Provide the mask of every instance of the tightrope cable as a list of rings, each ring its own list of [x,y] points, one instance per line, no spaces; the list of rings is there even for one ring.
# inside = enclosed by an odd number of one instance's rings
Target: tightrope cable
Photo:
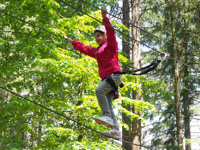
[[[103,135],[109,137],[107,138],[111,138],[113,137],[104,134],[90,127],[81,123],[80,122],[75,120],[71,118],[66,116],[66,115],[60,113],[49,108],[36,102],[25,97],[6,88],[1,86],[0,87],[0,88],[19,97],[21,97],[21,98],[26,100],[32,103],[45,109],[49,111],[51,111],[51,112],[63,117],[64,118],[72,121],[78,124],[91,130],[100,134],[103,134]],[[115,139],[115,140],[127,143],[138,146],[146,148],[150,148],[149,147],[137,144],[134,144],[134,143],[122,140]]]

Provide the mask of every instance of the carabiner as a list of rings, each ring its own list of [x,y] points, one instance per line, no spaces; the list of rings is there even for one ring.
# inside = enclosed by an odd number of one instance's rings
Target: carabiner
[[[165,52],[161,52],[158,57],[158,60],[162,61],[167,58],[165,57],[169,57],[168,56]],[[165,55],[161,58],[160,58],[162,54],[163,55]]]

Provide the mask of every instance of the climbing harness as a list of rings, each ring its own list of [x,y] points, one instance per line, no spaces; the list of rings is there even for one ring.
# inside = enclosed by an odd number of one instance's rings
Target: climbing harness
[[[106,80],[106,82],[108,82],[111,86],[113,89],[110,93],[109,91],[109,94],[114,96],[113,99],[114,100],[118,98],[119,98],[118,90],[118,85],[117,87],[113,79],[112,78],[113,75],[117,75],[118,72],[114,72],[114,73],[107,76],[102,80]],[[122,82],[119,86],[121,89],[124,85]],[[120,75],[119,73],[118,75]]]

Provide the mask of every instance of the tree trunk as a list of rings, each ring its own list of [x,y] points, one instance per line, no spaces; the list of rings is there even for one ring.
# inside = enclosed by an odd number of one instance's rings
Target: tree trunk
[[[133,27],[135,26],[139,27],[140,25],[139,21],[140,17],[139,8],[139,0],[132,0],[132,24],[134,25],[132,28],[132,34],[133,42],[132,55],[133,65],[133,69],[137,69],[141,68],[141,57],[140,44],[139,42],[135,42],[134,39],[138,41],[140,41],[140,32],[139,28]],[[132,142],[135,144],[141,145],[141,121],[135,119],[132,123]],[[134,91],[133,94],[133,99],[135,99],[140,100],[142,96],[138,91]],[[141,148],[140,146],[132,145],[132,150],[140,150]],[[140,113],[136,111],[135,107],[133,105],[132,112],[135,113],[137,115],[141,116],[141,114]],[[136,82],[138,82],[137,80]]]
[[[190,140],[191,139],[190,124],[190,109],[189,105],[190,107],[189,96],[189,92],[188,90],[184,90],[183,95],[183,99],[184,115],[185,131],[185,138]],[[188,79],[187,78],[189,75],[188,66],[184,65],[184,75],[183,80],[185,88],[189,89]],[[187,35],[184,39],[183,48],[187,50],[187,44],[188,40]],[[186,142],[185,149],[187,150],[191,150],[191,144],[189,143],[187,144]],[[188,55],[186,51],[185,54],[185,59],[184,63],[187,64],[188,64]],[[186,25],[186,29],[187,31],[187,27]]]
[[[142,148],[139,146],[137,146],[130,143],[126,143],[129,142],[131,142],[138,145],[141,145],[141,121],[136,119],[133,121],[131,121],[129,117],[127,117],[123,112],[122,114],[122,118],[123,122],[129,125],[129,131],[125,130],[125,128],[122,128],[123,137],[122,135],[123,142],[124,141],[128,141],[123,143],[124,148],[128,150],[139,150]],[[132,36],[134,40],[131,42],[133,43],[132,47],[132,55],[133,65],[133,69],[142,67],[141,66],[141,58],[140,43],[136,42],[135,41],[135,40],[140,41],[140,30],[137,28],[133,27],[132,30]],[[132,24],[136,26],[139,26],[139,16],[140,18],[139,9],[139,1],[137,0],[133,0],[131,1],[132,7]],[[127,27],[129,28],[129,19],[130,21],[129,12],[129,7],[130,1],[128,0],[123,0],[123,24]],[[128,40],[123,40],[123,51],[127,53],[127,58],[130,59],[130,47],[128,43],[129,41],[129,37]],[[128,110],[138,115],[142,115],[140,113],[136,112],[135,107],[127,106],[128,105],[125,106],[122,102],[122,106],[126,108]],[[140,95],[137,91],[133,91],[132,98],[140,100],[141,98],[141,93]],[[123,68],[123,70],[128,70],[128,67],[124,65]]]
[[[22,150],[25,149],[25,139],[26,141],[25,136],[25,132],[23,131],[21,131],[21,148]]]
[[[180,96],[179,75],[179,71],[178,62],[176,61],[174,61],[174,68],[175,66],[174,70],[175,68],[174,73],[174,87],[175,97],[174,95],[175,99],[175,106],[176,118],[177,134],[178,146],[178,150],[183,150],[183,139],[182,134],[183,136],[182,125],[182,121],[181,106]],[[176,59],[178,58],[177,56]],[[176,51],[175,49],[174,51]]]
[[[130,124],[131,126],[131,121],[129,117],[124,113],[122,111],[122,119],[123,123],[127,124],[128,126],[129,124],[129,131],[127,131],[123,126],[122,129],[122,140],[125,141],[131,142],[131,129]],[[129,15],[130,11],[129,13],[130,8],[129,7],[130,1],[128,0],[123,0],[123,23],[128,29],[129,27],[129,22],[130,18]],[[127,54],[127,58],[130,59],[130,53],[129,38],[127,38],[122,40],[122,51],[126,53]],[[133,146],[129,143],[125,142],[123,142],[123,147],[127,150],[131,150],[131,146]],[[127,108],[125,109],[130,110],[130,106],[125,105],[122,101],[122,107]],[[128,70],[128,66],[124,64],[123,65],[123,69],[124,71]],[[129,35],[126,36],[129,37]]]
[[[190,124],[190,111],[189,111],[190,109],[189,104],[190,106],[189,101],[189,94],[188,90],[185,90],[184,92],[183,99],[184,111],[184,115],[185,131],[185,138],[187,139],[191,139]],[[186,78],[187,78],[189,74],[188,72],[188,68],[186,65],[184,68],[184,84],[187,89],[188,87],[188,82]],[[189,143],[187,144],[186,142],[186,150],[191,150],[191,144]],[[185,53],[185,62],[187,65],[187,53]]]
[[[123,0],[123,23],[128,29],[130,26],[130,22],[129,24],[130,18],[130,13],[129,15],[130,11],[129,3],[130,5],[130,0]],[[126,38],[123,38],[122,43],[122,51],[126,53],[127,54],[126,58],[130,60],[130,46],[129,41],[130,43],[129,33],[128,33]],[[129,70],[128,66],[125,64],[123,64],[123,69],[124,71]],[[124,32],[126,32],[125,30]]]
[[[174,94],[175,104],[176,122],[177,134],[178,150],[183,150],[183,138],[182,119],[181,109],[180,92],[179,74],[179,65],[177,60],[179,59],[179,53],[176,44],[176,31],[175,18],[173,10],[174,3],[173,0],[170,0],[171,9],[170,10],[171,19],[172,39],[172,43],[174,43],[172,50],[174,61]]]

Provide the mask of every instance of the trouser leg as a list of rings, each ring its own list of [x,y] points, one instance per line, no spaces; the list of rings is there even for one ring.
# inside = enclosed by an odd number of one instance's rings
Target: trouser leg
[[[106,80],[104,80],[97,86],[96,90],[95,90],[99,105],[100,105],[102,111],[102,115],[105,116],[111,117],[111,113],[108,100],[106,96],[106,94],[110,92],[112,89],[112,88],[109,83],[106,82]]]
[[[113,120],[113,124],[114,124],[113,128],[115,129],[119,129],[119,128],[115,114],[113,108],[113,100],[114,96],[110,94],[107,94],[106,96],[108,100],[110,109],[111,117]]]
[[[118,127],[116,119],[112,106],[112,97],[108,97],[107,95],[110,91],[114,90],[113,89],[109,83],[105,80],[104,80],[97,86],[96,90],[95,90],[99,105],[100,105],[102,111],[102,115],[105,116],[107,116],[112,118],[114,118],[112,119],[116,121],[116,127]],[[114,81],[117,87],[118,86],[121,84],[122,80],[122,79],[121,75],[114,75],[112,76],[111,76]]]

